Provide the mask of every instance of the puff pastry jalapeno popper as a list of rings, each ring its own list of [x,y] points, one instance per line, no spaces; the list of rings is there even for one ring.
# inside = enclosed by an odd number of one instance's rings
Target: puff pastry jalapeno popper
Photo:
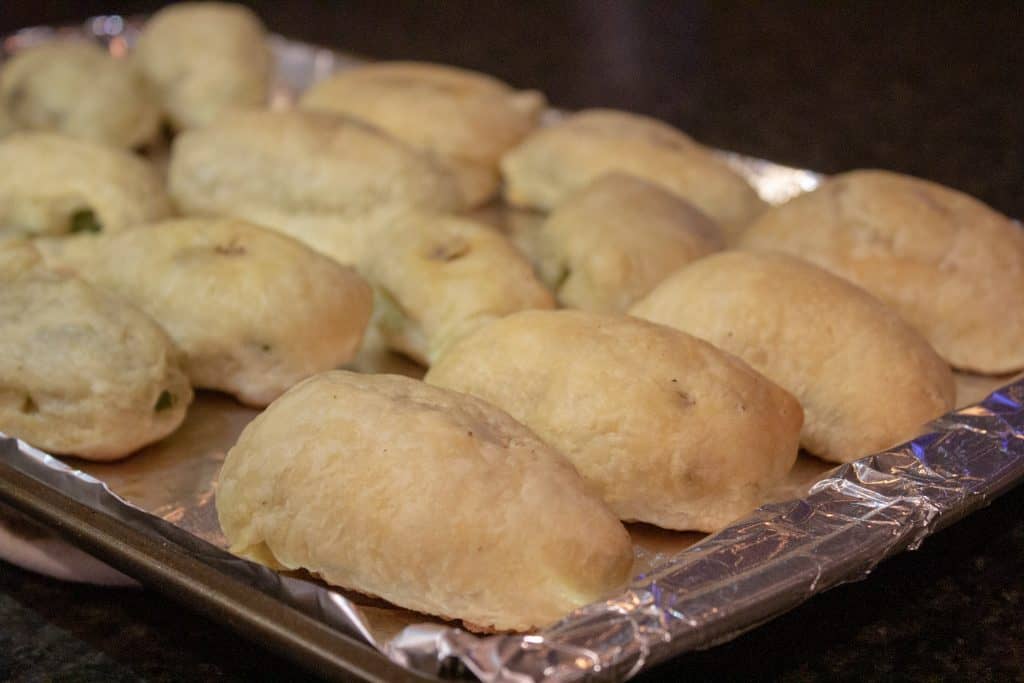
[[[232,108],[265,106],[268,99],[273,60],[264,27],[256,15],[243,5],[212,2],[191,2],[171,5],[154,14],[144,26],[132,57],[151,85],[170,123],[179,129],[205,125],[213,121],[219,113]]]
[[[182,219],[145,226],[106,237],[40,241],[46,260],[54,267],[68,268],[98,286],[126,298],[160,322],[184,353],[186,370],[194,386],[224,391],[251,405],[265,405],[298,382],[318,372],[338,367],[354,356],[370,316],[372,296],[369,286],[351,269],[341,265],[276,232],[231,219]]]
[[[115,460],[170,434],[181,424],[193,395],[174,345],[160,326],[134,307],[77,279],[42,269],[24,249],[13,255],[0,243],[0,431],[52,453],[73,455],[92,460]]]
[[[509,240],[495,230],[469,218],[428,212],[381,210],[357,217],[249,212],[253,219],[291,236],[339,262],[354,265],[375,288],[373,327],[387,347],[427,365],[453,340],[489,320],[523,309],[555,307],[554,298],[532,271],[531,265]]]
[[[0,71],[0,108],[13,127],[18,128],[59,132],[70,136],[117,147],[135,147],[151,141],[159,129],[160,113],[147,84],[129,60],[114,58],[98,45],[81,41],[53,41],[19,51],[5,63]]]
[[[376,287],[375,324],[389,347],[425,364],[433,363],[451,343],[488,321],[525,309],[554,308],[554,297],[536,277],[529,263],[505,237],[488,227],[464,218],[434,214],[406,213],[381,223],[360,261],[359,268]]]
[[[0,233],[18,233],[26,235],[111,232],[166,217],[171,208],[158,173],[148,163],[128,152],[55,134],[19,132],[0,139]]]
[[[386,599],[400,606],[464,622],[470,629],[522,631],[541,627],[617,589],[629,578],[633,557],[629,536],[614,515],[591,492],[564,458],[504,412],[476,398],[403,377],[334,371],[314,377],[293,388],[248,425],[228,455],[220,475],[216,502],[219,518],[232,552],[279,569],[308,569],[329,583]]]
[[[714,532],[762,504],[765,491],[779,483],[796,461],[803,410],[794,398],[739,359],[683,332],[630,317],[563,310],[521,312],[492,322],[452,345],[427,373],[426,382],[475,395],[507,411],[568,457],[622,520],[647,522],[672,529]]]
[[[453,177],[437,163],[403,143],[362,122],[334,114],[294,110],[281,112],[259,111],[240,112],[224,115],[207,127],[184,132],[174,141],[169,172],[169,191],[177,204],[185,213],[232,215],[261,210],[300,214],[362,215],[384,206],[454,211],[464,206]]]
[[[621,171],[651,181],[687,200],[720,224],[729,239],[765,207],[753,188],[708,149],[669,125],[651,118],[620,111],[594,109],[576,113],[552,125],[538,129],[503,157],[501,167],[505,183],[505,199],[514,205],[551,210],[569,194],[600,176],[612,171]]]
[[[721,248],[722,239],[716,224],[687,202],[651,183],[622,173],[610,173],[569,195],[548,217],[539,231],[539,247],[543,256],[538,268],[545,283],[554,289],[560,302],[567,307],[600,312],[622,312],[676,269]]]
[[[380,62],[339,72],[312,86],[303,96],[301,103],[306,108],[338,112],[369,122],[398,139],[431,154],[451,167],[468,204],[476,207],[492,198],[499,186],[498,162],[502,154],[517,143],[536,126],[545,104],[544,96],[535,91],[516,91],[497,79],[480,73],[443,65],[411,62]]]
[[[884,171],[856,171],[833,177],[816,190],[765,212],[744,236],[740,246],[785,251],[809,260],[861,286],[897,311],[927,338],[939,355],[956,368],[990,374],[999,374],[1024,369],[1024,308],[1019,301],[1024,288],[1024,232],[1019,225],[966,194],[923,180]]]
[[[954,408],[955,388],[952,372],[921,335],[895,313],[865,291],[809,263],[784,254],[765,252],[723,252],[690,264],[669,277],[630,311],[633,315],[680,329],[735,354],[797,397],[806,412],[801,444],[813,453],[833,462],[848,462],[916,436],[925,423]]]

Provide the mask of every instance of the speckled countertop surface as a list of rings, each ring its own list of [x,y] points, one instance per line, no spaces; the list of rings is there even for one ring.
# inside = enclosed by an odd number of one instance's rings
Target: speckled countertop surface
[[[916,174],[966,190],[1011,215],[1024,217],[1024,61],[1020,35],[1024,4],[987,2],[975,9],[944,3],[763,4],[757,8],[731,2],[469,2],[409,2],[255,2],[272,30],[376,57],[436,60],[487,71],[520,86],[542,89],[559,107],[614,106],[660,116],[708,144],[827,172],[857,167],[883,167]],[[781,618],[729,644],[674,660],[652,671],[646,680],[1024,680],[1024,487],[925,542],[921,549],[886,562],[865,581],[834,589]],[[0,680],[155,681],[202,680],[304,680],[303,671],[149,591],[83,587],[41,578],[0,562]],[[2,2],[0,33],[31,24],[72,21],[95,13],[152,11],[160,2]]]

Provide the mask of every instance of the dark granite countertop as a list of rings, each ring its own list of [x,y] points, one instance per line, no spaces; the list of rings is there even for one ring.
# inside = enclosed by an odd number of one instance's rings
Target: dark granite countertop
[[[409,2],[258,2],[257,9],[276,32],[377,57],[435,60],[487,71],[518,85],[542,89],[556,105],[572,108],[601,105],[625,108],[667,119],[705,143],[828,173],[855,167],[881,167],[912,173],[968,191],[1010,215],[1024,217],[1024,59],[1021,44],[1024,4],[989,2],[974,8],[943,3],[884,4],[683,2],[454,2]],[[866,581],[839,587],[730,644],[675,660],[654,670],[647,679],[737,680],[1024,680],[1024,487],[925,542],[921,549],[884,562]],[[150,591],[97,588],[53,582],[0,562],[0,680],[304,680],[303,671]],[[160,2],[2,2],[0,33],[31,24],[74,21],[89,14],[151,12]]]

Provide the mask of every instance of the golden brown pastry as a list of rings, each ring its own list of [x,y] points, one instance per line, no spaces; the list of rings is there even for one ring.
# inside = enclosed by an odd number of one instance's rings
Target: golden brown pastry
[[[358,265],[378,232],[397,212],[387,209],[372,211],[359,215],[350,215],[330,213],[295,213],[258,206],[244,206],[234,213],[239,218],[269,228],[295,239],[345,265]]]
[[[118,147],[131,148],[151,141],[159,130],[160,112],[148,85],[129,60],[116,59],[98,45],[81,41],[54,41],[31,47],[17,53],[6,62],[0,72],[0,107],[14,128],[59,132],[69,136]]]
[[[128,303],[91,287],[79,279],[50,272],[33,265],[26,245],[17,246],[17,259],[9,258],[14,253],[0,244],[0,431],[51,453],[76,455],[91,460],[112,460],[124,457],[144,446],[168,435],[182,423],[193,392],[181,367],[177,350],[160,326]]]
[[[455,339],[487,321],[522,309],[555,307],[554,298],[535,275],[529,263],[508,239],[492,228],[465,217],[423,212],[382,210],[356,217],[260,212],[251,214],[255,220],[293,237],[340,262],[355,266],[374,287],[374,318],[372,326],[386,347],[404,354],[422,364],[429,364]]]
[[[0,139],[0,168],[8,170],[0,174],[0,232],[30,235],[48,234],[112,232],[166,217],[170,212],[170,205],[157,172],[142,159],[126,151],[50,133],[33,133],[23,132]]]
[[[535,91],[516,91],[497,79],[477,72],[435,64],[411,62],[379,62],[341,71],[314,85],[304,95],[301,102],[303,107],[341,113],[369,122],[398,139],[432,154],[452,167],[467,203],[472,206],[484,203],[494,196],[499,184],[498,162],[502,154],[517,143],[535,127],[545,104],[544,96]]]
[[[0,280],[9,279],[43,265],[42,257],[33,240],[25,237],[4,235],[0,232]]]
[[[573,114],[550,126],[541,128],[526,138],[523,143],[506,154],[501,163],[505,186],[505,198],[514,205],[551,210],[575,190],[611,171],[621,171],[653,182],[691,203],[720,224],[728,237],[739,232],[744,224],[760,212],[764,206],[752,187],[707,149],[673,127],[651,118],[619,111],[595,109]]]
[[[504,203],[496,203],[462,214],[476,221],[489,226],[501,233],[516,247],[533,266],[538,276],[551,290],[555,287],[559,270],[556,264],[556,259],[544,241],[542,230],[548,214],[537,211],[510,206]]]
[[[673,271],[722,247],[722,239],[716,224],[688,203],[654,184],[630,175],[614,172],[601,177],[571,194],[549,216],[540,231],[541,249],[546,256],[540,264],[541,274],[546,284],[554,289],[560,303],[567,307],[598,312],[623,312]]]
[[[929,340],[940,356],[957,368],[990,374],[1000,374],[1024,368],[1024,307],[1019,303],[1024,286],[1024,232],[1019,225],[967,195],[931,182],[884,171],[856,171],[836,176],[816,190],[766,212],[743,237],[742,246],[786,251],[811,261],[863,287],[897,311]]]
[[[174,142],[169,172],[169,190],[176,203],[186,213],[244,216],[246,212],[261,211],[359,216],[385,206],[453,211],[464,205],[454,180],[446,170],[421,153],[359,121],[327,113],[293,110],[280,112],[258,111],[228,113],[209,126],[184,132]]]
[[[865,291],[809,263],[779,252],[722,252],[688,265],[669,277],[632,308],[631,314],[687,332],[739,357],[799,399],[806,415],[801,440],[807,450],[833,462],[848,462],[917,436],[925,423],[954,408],[955,388],[952,372],[922,337],[897,315]]]
[[[647,522],[670,529],[714,531],[758,507],[767,491],[780,482],[796,460],[803,411],[794,398],[735,357],[683,332],[630,317],[562,310],[520,312],[491,323],[452,345],[425,376],[428,383],[476,395],[505,410],[567,456],[622,520]]]
[[[235,108],[261,107],[266,106],[273,63],[265,29],[257,16],[247,8],[238,4],[212,2],[189,2],[170,5],[157,12],[146,23],[136,45],[133,58],[153,89],[171,124],[179,129],[208,125],[222,112]]]
[[[375,322],[388,346],[426,364],[433,362],[455,340],[493,319],[525,309],[554,308],[554,298],[534,274],[529,263],[506,238],[488,227],[467,219],[451,216],[410,213],[398,217],[381,226],[360,261],[359,268],[375,286]]]
[[[1,138],[15,131],[18,127],[17,125],[4,110],[3,107],[0,107],[0,138]]]
[[[74,271],[94,284],[126,298],[161,323],[185,354],[185,368],[194,386],[228,392],[249,405],[265,405],[307,376],[342,365],[354,357],[371,313],[371,288],[353,271],[276,232],[232,219],[182,219],[145,226],[106,237],[40,242],[49,264]]]
[[[220,522],[233,552],[277,569],[307,569],[331,583],[426,613],[464,621],[473,629],[522,631],[544,626],[620,587],[628,579],[633,559],[629,536],[611,512],[591,493],[565,459],[502,411],[472,397],[394,375],[366,375],[337,371],[315,376],[290,391],[249,424],[223,464],[216,501]]]

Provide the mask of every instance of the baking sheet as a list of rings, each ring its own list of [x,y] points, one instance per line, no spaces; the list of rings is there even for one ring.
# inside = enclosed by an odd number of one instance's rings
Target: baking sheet
[[[1024,382],[990,393],[1010,378],[958,377],[961,404],[979,403],[939,420],[911,444],[836,469],[803,455],[787,483],[771,494],[770,504],[712,537],[670,532],[643,525],[629,525],[637,556],[636,575],[629,590],[610,600],[588,606],[539,634],[478,637],[447,623],[359,596],[331,589],[301,573],[282,578],[268,570],[227,556],[213,506],[218,468],[241,429],[257,413],[217,394],[200,392],[185,424],[174,435],[119,464],[98,464],[68,459],[63,463],[11,439],[0,443],[6,464],[60,489],[65,495],[124,522],[140,532],[165,538],[159,519],[211,544],[202,557],[219,568],[245,566],[256,582],[284,601],[292,601],[316,619],[359,635],[399,664],[428,673],[468,670],[485,680],[573,680],[584,677],[621,678],[680,652],[721,642],[778,614],[839,581],[859,578],[885,556],[920,542],[925,535],[971,511],[1024,476]],[[284,106],[312,81],[359,60],[319,48],[274,37],[279,72],[273,96],[275,106]],[[748,179],[767,202],[778,203],[817,186],[820,175],[722,151],[722,156]],[[57,34],[99,38],[117,55],[131,48],[138,24],[118,17],[97,17],[80,29],[32,29],[3,42],[8,52]],[[523,243],[536,225],[536,215],[491,207],[480,214]],[[360,369],[418,373],[417,368],[387,353],[367,353],[359,361]],[[152,516],[128,514],[141,509]]]

